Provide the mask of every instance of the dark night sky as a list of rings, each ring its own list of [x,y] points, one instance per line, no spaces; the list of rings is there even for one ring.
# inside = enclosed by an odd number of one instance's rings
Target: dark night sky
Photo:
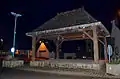
[[[118,6],[120,2],[119,0],[118,1],[116,0],[7,0],[0,0],[0,34],[0,38],[3,38],[5,42],[5,48],[7,49],[11,47],[12,47],[13,37],[14,19],[14,17],[9,13],[12,11],[23,14],[23,16],[22,17],[18,19],[17,31],[16,38],[16,48],[23,49],[27,49],[31,48],[31,38],[26,36],[25,37],[25,33],[31,31],[36,28],[42,24],[46,21],[53,17],[58,13],[63,12],[65,11],[74,9],[79,8],[82,6],[84,6],[87,11],[96,19],[102,21],[102,22],[110,31],[111,25],[110,27],[110,22],[115,16],[115,10],[120,7]]]

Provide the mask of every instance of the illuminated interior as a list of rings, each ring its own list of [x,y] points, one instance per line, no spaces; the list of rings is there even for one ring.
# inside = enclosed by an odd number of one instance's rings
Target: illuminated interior
[[[42,57],[49,58],[49,52],[45,44],[43,44],[45,43],[40,41],[41,44],[40,45],[37,51],[37,57]]]

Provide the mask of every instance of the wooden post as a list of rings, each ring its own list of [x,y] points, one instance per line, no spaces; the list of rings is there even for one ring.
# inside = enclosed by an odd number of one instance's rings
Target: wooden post
[[[96,26],[94,26],[93,29],[93,39],[94,51],[94,61],[95,63],[99,63],[99,54],[98,43],[98,39],[97,35]]]
[[[108,62],[107,53],[107,41],[106,37],[104,37],[105,43],[105,48],[104,46],[105,52],[105,62]]]
[[[38,51],[39,47],[38,48],[36,52],[36,57],[39,58],[40,56],[40,52]],[[39,37],[37,38],[36,39],[36,43],[39,43],[41,46],[40,37]]]
[[[30,52],[30,51],[26,52],[28,53],[27,56],[28,54],[28,58],[29,60]]]
[[[59,59],[59,37],[58,35],[56,42],[56,59]]]
[[[35,61],[35,57],[36,47],[36,37],[34,35],[32,38],[32,61]]]

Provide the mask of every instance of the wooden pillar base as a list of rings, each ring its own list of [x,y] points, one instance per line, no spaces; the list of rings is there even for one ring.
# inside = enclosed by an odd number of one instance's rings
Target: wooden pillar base
[[[35,57],[36,47],[36,37],[34,37],[36,36],[32,37],[32,61],[35,61]]]
[[[56,59],[59,59],[59,40],[57,38],[56,43]]]
[[[105,62],[108,62],[107,53],[107,41],[106,37],[104,37],[105,45],[104,50],[105,48]]]
[[[99,63],[99,50],[98,47],[99,49],[98,44],[98,38],[96,28],[96,26],[94,26],[93,29],[93,39],[94,51],[94,61],[95,63]]]
[[[95,63],[99,63],[99,58],[98,45],[98,41],[96,40],[94,40],[94,61]]]

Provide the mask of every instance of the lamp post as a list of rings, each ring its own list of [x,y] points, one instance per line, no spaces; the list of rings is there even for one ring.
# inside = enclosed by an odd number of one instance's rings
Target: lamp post
[[[0,40],[1,44],[0,49],[3,50],[3,39],[1,38]]]
[[[15,18],[15,22],[14,29],[14,34],[13,43],[13,47],[11,49],[12,54],[13,52],[13,56],[14,58],[15,46],[15,42],[16,32],[16,28],[17,18],[23,16],[20,14],[16,14],[18,13],[11,12],[11,16],[12,14]]]
[[[2,56],[3,46],[3,39],[1,37],[0,42],[0,52]]]

